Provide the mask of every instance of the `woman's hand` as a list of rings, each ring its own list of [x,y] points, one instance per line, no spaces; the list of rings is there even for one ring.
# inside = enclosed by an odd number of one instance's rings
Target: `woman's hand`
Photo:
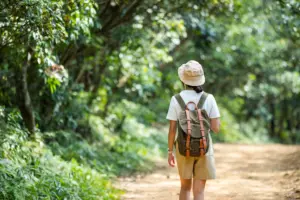
[[[175,165],[175,158],[172,152],[168,153],[168,160],[169,166],[174,167]]]

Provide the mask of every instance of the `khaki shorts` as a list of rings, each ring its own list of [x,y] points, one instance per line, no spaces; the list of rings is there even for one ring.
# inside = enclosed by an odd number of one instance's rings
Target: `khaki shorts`
[[[176,158],[178,171],[180,178],[185,179],[191,179],[191,178],[203,180],[210,179],[216,179],[216,175],[215,162],[214,154],[210,150],[205,156],[195,157],[188,157],[188,158],[184,156],[179,153],[177,141],[176,143]],[[212,144],[209,148],[213,148]]]

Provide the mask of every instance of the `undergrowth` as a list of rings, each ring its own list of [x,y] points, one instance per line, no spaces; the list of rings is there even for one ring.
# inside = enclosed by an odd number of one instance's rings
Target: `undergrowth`
[[[70,131],[64,130],[42,133],[37,131],[35,139],[30,139],[29,135],[19,123],[20,119],[19,113],[10,113],[5,120],[0,115],[0,199],[7,200],[55,199],[82,199],[90,200],[97,199],[108,200],[119,199],[123,191],[117,189],[112,186],[112,181],[116,176],[123,175],[129,175],[137,171],[142,172],[146,172],[152,169],[153,165],[153,160],[161,155],[162,146],[166,146],[166,135],[156,128],[146,126],[137,122],[134,118],[127,118],[122,129],[117,132],[113,132],[105,126],[103,121],[97,117],[90,117],[90,124],[92,131],[90,138],[83,138],[80,134]]]
[[[137,171],[142,172],[150,171],[153,167],[153,160],[156,158],[161,156],[161,149],[167,146],[167,134],[165,128],[162,130],[158,130],[157,128],[149,127],[139,123],[133,118],[126,120],[122,129],[118,132],[113,132],[103,125],[104,122],[99,117],[90,117],[90,124],[92,128],[92,139],[86,140],[80,137],[81,136],[74,137],[74,133],[65,131],[51,132],[44,133],[45,140],[55,155],[58,155],[67,161],[71,161],[73,159],[98,171],[104,174],[108,177],[124,176],[129,175]]]

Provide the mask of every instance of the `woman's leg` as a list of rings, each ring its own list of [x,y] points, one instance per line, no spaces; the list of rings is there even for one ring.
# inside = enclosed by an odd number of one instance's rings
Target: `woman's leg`
[[[180,191],[179,200],[189,200],[190,198],[190,193],[191,189],[192,181],[191,179],[181,179],[181,187]]]
[[[193,188],[194,200],[204,200],[204,192],[206,180],[195,180],[194,178],[193,183]]]

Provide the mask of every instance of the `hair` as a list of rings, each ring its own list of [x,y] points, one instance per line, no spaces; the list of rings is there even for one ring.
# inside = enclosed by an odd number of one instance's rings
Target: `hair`
[[[193,86],[187,85],[187,87],[189,87],[193,89],[195,91],[197,92],[195,93],[199,93],[203,91],[203,89],[201,85],[197,86]]]
[[[185,85],[190,88],[191,88],[197,93],[199,93],[203,91],[203,89],[202,85],[194,86],[188,85],[184,83],[181,81],[181,82],[184,88],[184,84]]]

